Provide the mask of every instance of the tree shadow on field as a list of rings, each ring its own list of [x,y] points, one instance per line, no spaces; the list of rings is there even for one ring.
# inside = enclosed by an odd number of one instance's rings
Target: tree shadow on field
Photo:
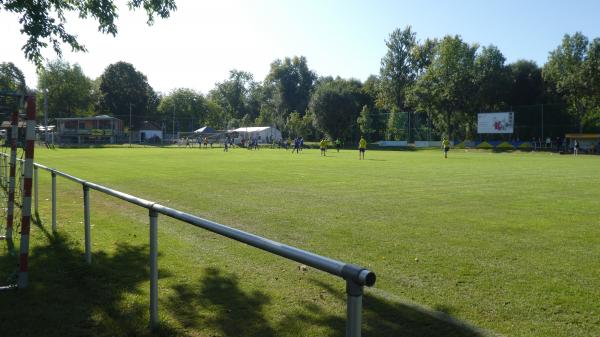
[[[396,303],[366,293],[363,299],[363,316],[362,331],[364,337],[410,337],[414,336],[425,337],[475,337],[484,336],[481,331],[477,331],[443,313],[433,313],[402,303]],[[330,336],[343,337],[345,330],[345,315],[339,316],[326,312],[320,307],[313,303],[309,303],[304,306],[310,314],[301,314],[301,319],[312,324],[333,327],[335,332]],[[316,285],[333,297],[345,300],[346,295],[343,289],[336,289],[320,281],[312,280]]]
[[[123,243],[117,244],[114,253],[94,252],[92,256],[92,265],[87,265],[84,261],[84,254],[78,247],[82,245],[59,233],[50,233],[40,225],[32,229],[32,235],[39,235],[40,231],[45,237],[46,242],[35,246],[30,253],[29,264],[29,288],[19,290],[0,292],[0,330],[2,336],[148,336],[172,336],[178,333],[172,328],[163,324],[154,333],[148,328],[149,306],[149,299],[134,301],[130,298],[138,296],[148,299],[148,293],[139,290],[139,285],[149,279],[148,250],[146,246],[136,246]]]
[[[263,313],[264,306],[270,302],[270,297],[263,293],[258,291],[248,294],[239,287],[238,279],[234,274],[224,273],[215,268],[208,268],[203,272],[204,276],[195,285],[179,284],[173,287],[174,293],[168,300],[167,309],[174,314],[176,318],[182,326],[188,329],[208,329],[208,331],[217,331],[224,336],[274,337],[279,335],[272,329]]]
[[[345,312],[332,312],[331,306],[332,302],[343,303],[345,308],[346,295],[342,286],[338,289],[320,281],[310,279],[317,289],[316,297],[302,300],[299,305],[284,304],[284,311],[279,313],[278,322],[267,318],[264,311],[271,303],[271,296],[259,291],[248,293],[241,289],[237,278],[234,274],[222,271],[216,268],[208,268],[203,271],[204,276],[195,283],[178,284],[173,287],[173,294],[167,300],[167,309],[182,326],[202,336],[244,336],[257,337],[298,336],[341,337],[345,336],[346,319]],[[390,301],[371,295],[365,295],[363,302],[363,318],[362,331],[364,337],[480,337],[484,334],[440,312],[431,312],[405,304]]]

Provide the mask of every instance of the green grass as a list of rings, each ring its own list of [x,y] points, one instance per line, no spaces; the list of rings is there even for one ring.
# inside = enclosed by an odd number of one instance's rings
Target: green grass
[[[232,151],[170,148],[36,150],[36,161],[79,177],[316,253],[371,268],[378,276],[376,287],[365,290],[363,335],[368,337],[417,336],[482,336],[486,331],[508,336],[600,336],[600,176],[600,157],[551,155],[547,153],[500,153],[454,150],[445,161],[439,151],[367,151],[366,161],[359,161],[357,151],[329,152],[329,157],[319,157],[319,150],[306,150],[298,156],[284,150]],[[148,335],[148,211],[91,191],[93,262],[89,267],[83,261],[82,187],[58,177],[58,235],[50,234],[50,176],[40,170],[40,217],[43,225],[32,227],[30,287],[26,291],[0,292],[0,336],[117,336]],[[344,281],[313,269],[302,271],[296,263],[159,215],[159,305],[161,325],[158,335],[213,336],[344,336],[345,317]],[[0,268],[2,278],[12,270],[15,260],[7,254],[3,241]]]

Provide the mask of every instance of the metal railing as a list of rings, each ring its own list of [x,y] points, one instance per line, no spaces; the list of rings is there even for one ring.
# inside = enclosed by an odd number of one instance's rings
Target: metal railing
[[[208,220],[150,201],[100,185],[79,178],[34,162],[34,204],[35,214],[38,214],[38,170],[42,169],[51,173],[52,205],[52,231],[56,231],[56,176],[62,177],[82,185],[84,206],[85,254],[85,261],[90,265],[92,260],[91,249],[90,201],[89,191],[92,189],[120,199],[149,210],[150,285],[150,326],[154,329],[158,324],[158,229],[158,217],[159,213],[232,239],[323,271],[342,278],[346,281],[347,309],[346,337],[361,337],[362,299],[364,286],[373,286],[376,280],[376,274],[365,268],[355,265],[346,263],[274,241]]]

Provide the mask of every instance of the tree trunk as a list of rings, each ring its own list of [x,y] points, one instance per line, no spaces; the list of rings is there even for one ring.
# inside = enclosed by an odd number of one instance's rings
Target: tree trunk
[[[448,140],[452,140],[452,135],[453,129],[451,123],[451,110],[446,110],[446,114],[447,130],[447,136]]]
[[[579,133],[583,133],[583,123],[584,109],[582,105],[580,104],[577,105],[578,115]]]

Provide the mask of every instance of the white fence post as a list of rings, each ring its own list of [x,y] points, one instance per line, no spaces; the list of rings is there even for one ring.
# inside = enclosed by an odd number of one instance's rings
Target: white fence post
[[[158,213],[150,208],[149,212],[150,226],[149,230],[150,234],[150,325],[152,329],[156,328],[158,325],[158,267],[157,263],[158,251],[158,235],[157,231],[158,217]]]
[[[56,212],[57,214],[56,203],[57,196],[56,189],[56,173],[51,171],[52,185],[52,232],[56,232],[57,228],[56,227]]]
[[[361,337],[362,306],[363,286],[358,284],[351,280],[346,280],[347,304],[347,312],[346,333],[346,337]]]
[[[38,204],[39,206],[39,202],[38,195],[39,197],[38,190],[38,168],[34,166],[34,175],[33,173],[34,179],[34,195],[35,215],[38,216],[39,214],[39,209]]]
[[[84,201],[84,219],[85,241],[85,258],[87,263],[91,265],[91,258],[92,260],[91,251],[91,236],[90,213],[89,189],[87,185],[83,185]]]

